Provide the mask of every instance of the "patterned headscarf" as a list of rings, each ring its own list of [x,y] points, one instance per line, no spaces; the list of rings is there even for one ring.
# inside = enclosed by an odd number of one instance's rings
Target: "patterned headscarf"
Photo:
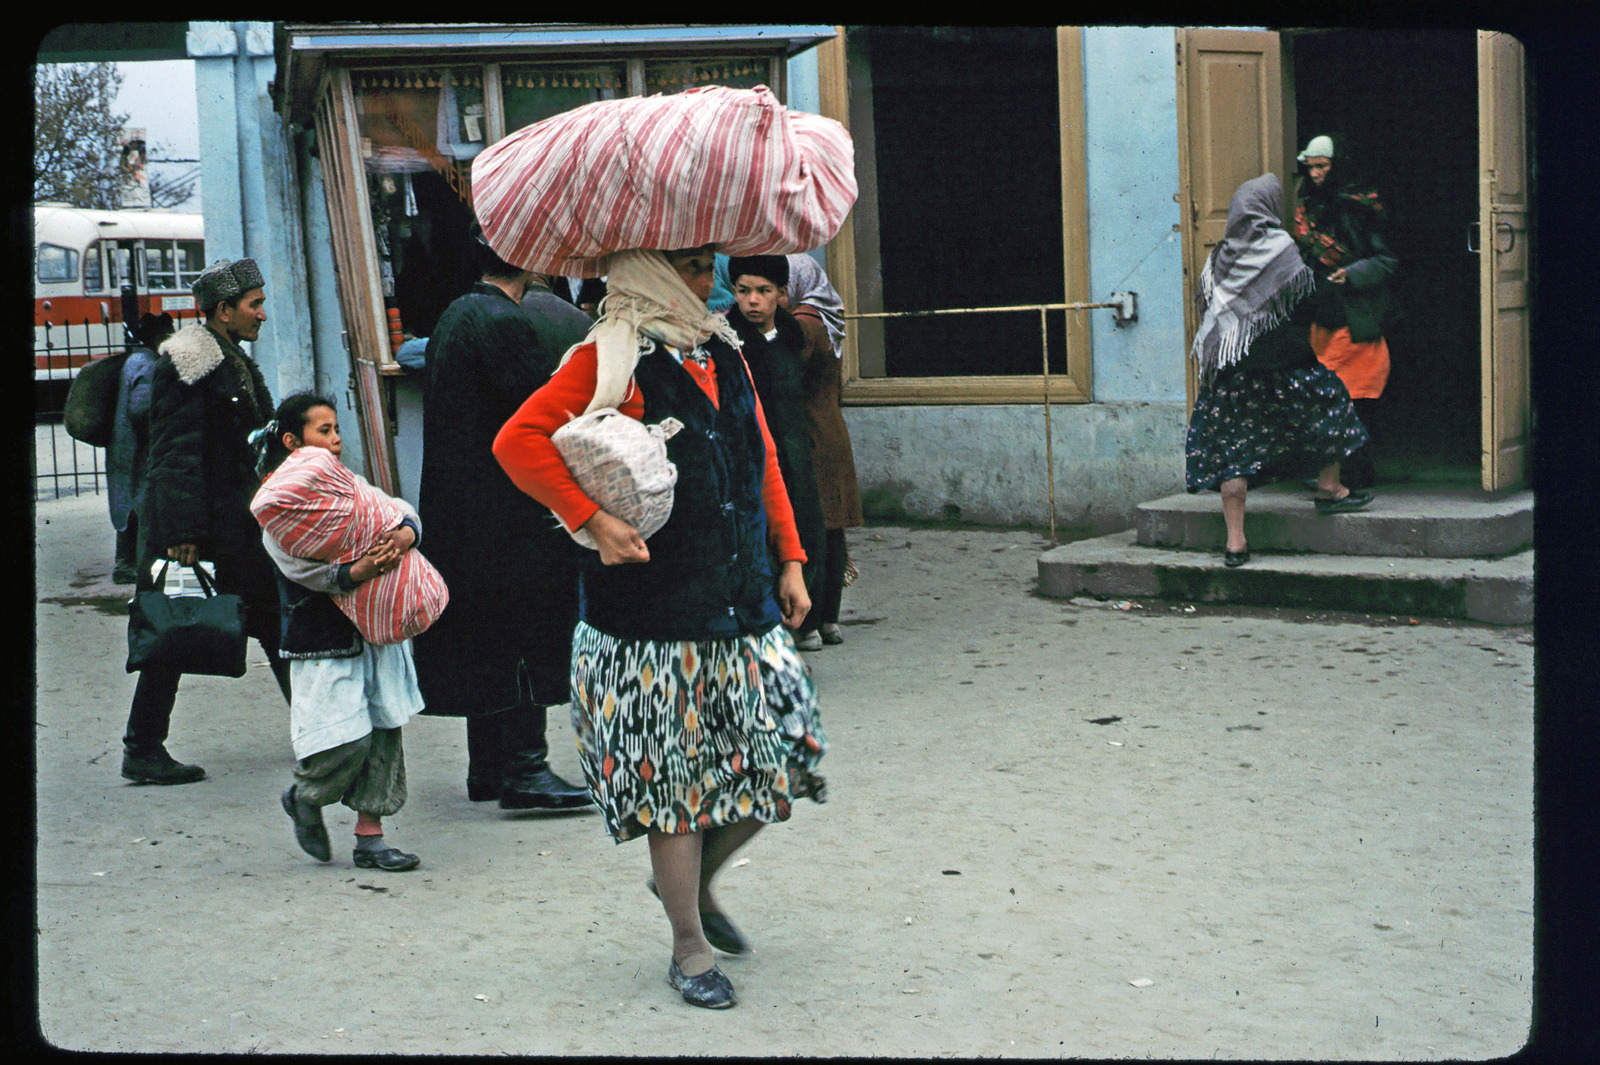
[[[1298,253],[1295,243],[1281,225],[1283,198],[1281,183],[1274,174],[1265,174],[1242,184],[1232,197],[1224,239],[1215,246],[1202,271],[1197,296],[1204,312],[1190,351],[1207,380],[1220,368],[1239,361],[1257,337],[1287,320],[1298,303],[1315,289],[1315,278]]]
[[[647,345],[640,342],[647,337],[683,351],[690,351],[712,335],[718,335],[736,349],[741,343],[725,317],[711,313],[686,284],[662,251],[638,249],[613,254],[607,262],[607,294],[599,308],[600,316],[585,338],[564,355],[563,364],[581,344],[593,342],[597,347],[597,376],[595,394],[584,413],[607,407],[618,408],[627,396],[634,367]]]

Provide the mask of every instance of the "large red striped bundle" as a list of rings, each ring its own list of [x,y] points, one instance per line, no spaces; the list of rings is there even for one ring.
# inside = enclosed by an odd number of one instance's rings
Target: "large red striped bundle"
[[[600,101],[525,127],[483,151],[472,165],[473,206],[490,245],[504,260],[527,269],[571,277],[603,274],[606,254],[630,249],[679,249],[715,243],[729,255],[805,252],[825,244],[840,228],[857,195],[851,136],[837,121],[785,108],[765,86],[742,90],[711,86],[672,95]]]
[[[399,526],[404,513],[387,497],[344,466],[329,450],[309,445],[295,450],[258,490],[250,506],[260,526],[292,556],[326,562],[352,562],[367,552],[382,534]],[[440,573],[415,549],[403,553],[398,567],[359,585],[354,592],[330,596],[370,643],[394,644],[424,632],[436,619],[448,603],[448,591]]]

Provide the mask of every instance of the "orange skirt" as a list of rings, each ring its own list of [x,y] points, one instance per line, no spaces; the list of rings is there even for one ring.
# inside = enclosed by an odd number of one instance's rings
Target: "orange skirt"
[[[1335,331],[1313,324],[1310,330],[1310,343],[1319,361],[1341,379],[1352,399],[1375,399],[1382,395],[1390,371],[1390,358],[1385,339],[1381,337],[1374,341],[1359,344],[1352,342],[1348,327],[1341,327]]]

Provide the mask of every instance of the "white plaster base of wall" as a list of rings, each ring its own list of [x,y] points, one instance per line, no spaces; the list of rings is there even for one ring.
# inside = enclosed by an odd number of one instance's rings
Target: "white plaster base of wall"
[[[963,521],[984,524],[1049,526],[1050,520],[1049,486],[1045,476],[1046,452],[1043,405],[846,407],[858,478],[869,516]],[[1137,504],[1182,491],[1185,414],[1182,404],[1079,404],[1051,406],[1056,528],[1085,528],[1100,534],[1131,526]]]

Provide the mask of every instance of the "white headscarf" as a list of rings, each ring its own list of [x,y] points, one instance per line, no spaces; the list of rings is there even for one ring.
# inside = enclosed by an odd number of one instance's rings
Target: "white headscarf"
[[[607,262],[607,294],[599,306],[600,316],[583,341],[565,354],[563,365],[576,348],[592,341],[597,346],[597,376],[594,396],[583,414],[607,407],[618,408],[630,392],[632,374],[641,353],[641,334],[683,351],[691,350],[714,334],[721,337],[737,349],[741,343],[724,316],[710,313],[661,251],[638,249],[615,253]]]

